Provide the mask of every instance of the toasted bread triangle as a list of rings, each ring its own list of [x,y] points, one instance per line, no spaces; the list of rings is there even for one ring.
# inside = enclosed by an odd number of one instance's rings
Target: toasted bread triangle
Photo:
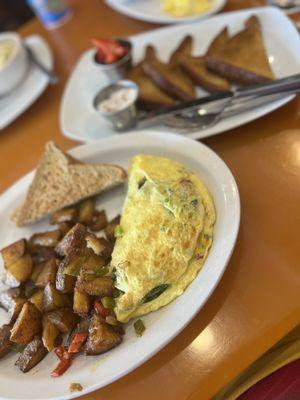
[[[248,85],[251,84],[261,83],[275,78],[269,63],[264,45],[263,38],[259,21],[256,16],[252,16],[246,21],[244,30],[243,30],[227,40],[223,37],[223,45],[219,42],[217,46],[211,46],[206,57],[206,64],[212,71],[222,76],[232,82]]]
[[[14,214],[12,218],[17,225],[20,226],[33,223],[38,220],[57,210],[77,202],[84,198],[92,196],[109,189],[122,183],[126,180],[126,173],[122,168],[115,165],[103,164],[86,164],[68,155],[56,146],[54,142],[47,142],[45,152],[40,161],[29,189],[24,203]]]
[[[178,64],[174,62],[169,64],[161,62],[157,57],[153,46],[147,46],[146,50],[146,54],[145,61],[143,64],[143,70],[146,75],[160,88],[170,96],[175,99],[185,101],[193,100],[195,97],[195,88],[193,82],[182,71]]]
[[[186,36],[179,45],[177,49],[173,53],[170,59],[170,63],[175,63],[179,64],[182,69],[187,76],[197,85],[209,92],[215,92],[226,91],[230,89],[229,83],[223,78],[209,71],[206,67],[204,57],[192,57],[193,38],[190,36]],[[227,34],[227,29],[223,32]]]
[[[151,110],[172,105],[174,103],[174,99],[168,95],[162,90],[152,82],[152,80],[145,75],[143,71],[143,61],[142,61],[132,68],[127,75],[127,79],[129,79],[133,81],[137,84],[139,88],[138,103],[141,108],[147,110]]]

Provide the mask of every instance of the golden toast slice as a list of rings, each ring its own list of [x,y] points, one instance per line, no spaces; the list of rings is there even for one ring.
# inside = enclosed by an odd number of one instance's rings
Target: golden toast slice
[[[142,61],[131,69],[127,75],[127,78],[133,81],[139,86],[138,104],[141,108],[148,111],[157,109],[163,107],[170,106],[176,101],[157,86],[153,83],[151,79],[144,74],[143,69],[143,61]]]
[[[48,142],[43,155],[36,170],[33,180],[29,188],[24,202],[19,209],[16,210],[12,217],[13,221],[19,226],[22,226],[33,223],[49,214],[79,201],[84,198],[92,196],[125,182],[127,175],[124,169],[116,165],[104,164],[88,164],[80,161],[63,152],[54,142]]]
[[[246,85],[256,84],[275,79],[275,77],[270,66],[264,45],[263,37],[259,21],[256,16],[252,16],[246,21],[244,30],[243,30],[227,40],[224,34],[220,42],[220,37],[217,42],[209,50],[205,58],[206,64],[209,69],[227,79],[231,82]]]
[[[230,85],[227,80],[218,75],[211,71],[206,67],[205,58],[203,57],[196,57],[184,55],[180,57],[178,61],[184,72],[192,79],[194,83],[202,88],[207,91],[212,93],[217,92],[222,92],[230,90]]]
[[[195,88],[193,83],[183,72],[177,62],[176,63],[174,58],[173,61],[168,63],[163,63],[157,58],[154,47],[149,45],[146,49],[146,55],[144,63],[142,64],[144,73],[161,89],[174,99],[183,101],[187,101],[195,99]]]

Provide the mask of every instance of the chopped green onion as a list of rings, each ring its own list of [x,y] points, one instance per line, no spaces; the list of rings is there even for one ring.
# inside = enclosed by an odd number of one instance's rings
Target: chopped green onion
[[[157,286],[154,288],[144,296],[141,302],[144,303],[150,302],[160,296],[169,286],[169,284],[162,284],[158,286]]]
[[[115,305],[115,301],[114,298],[110,297],[103,297],[101,300],[102,303],[104,307],[110,309],[114,309]]]
[[[144,333],[145,329],[146,329],[144,324],[142,320],[141,319],[137,319],[139,320],[135,321],[134,326],[134,330],[135,328],[136,335],[140,337]]]
[[[114,235],[116,236],[114,237],[122,237],[124,233],[124,231],[121,225],[118,225],[115,229]]]
[[[84,274],[84,279],[87,280],[93,280],[99,277],[101,277],[105,275],[109,272],[109,268],[107,267],[102,267],[95,271],[86,271]]]

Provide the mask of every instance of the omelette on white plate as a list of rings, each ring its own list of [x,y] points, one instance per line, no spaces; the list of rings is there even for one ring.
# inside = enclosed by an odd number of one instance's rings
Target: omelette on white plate
[[[116,230],[117,239],[112,256],[111,265],[116,277],[115,286],[124,293],[117,299],[115,311],[118,320],[125,323],[129,320],[155,310],[167,304],[180,295],[194,279],[201,268],[206,258],[213,239],[213,231],[215,220],[215,210],[212,198],[204,183],[192,172],[176,161],[161,157],[146,155],[138,155],[133,158],[130,173],[128,189],[120,223]]]

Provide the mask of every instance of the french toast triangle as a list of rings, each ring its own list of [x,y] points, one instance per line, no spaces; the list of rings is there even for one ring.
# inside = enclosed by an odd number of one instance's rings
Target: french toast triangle
[[[19,226],[23,226],[37,221],[53,212],[75,203],[87,197],[93,196],[118,185],[125,182],[127,175],[124,169],[116,165],[104,164],[88,164],[80,161],[63,152],[54,142],[50,141],[46,145],[45,151],[38,165],[32,182],[28,190],[24,203],[15,212],[12,216],[12,220]]]
[[[183,101],[187,101],[195,99],[195,88],[194,84],[191,80],[181,69],[175,60],[169,63],[163,63],[157,58],[155,50],[153,46],[149,45],[146,49],[146,53],[145,62],[142,64],[144,73],[161,89],[174,99]]]
[[[138,86],[139,88],[138,103],[141,108],[145,110],[152,110],[157,109],[161,107],[165,107],[170,106],[175,102],[173,98],[160,89],[152,80],[145,75],[143,71],[143,64],[144,60],[143,60],[131,69],[127,75],[127,79],[134,81]]]
[[[275,77],[270,66],[264,45],[260,23],[256,16],[252,16],[246,21],[244,29],[226,40],[226,34],[224,33],[215,39],[205,58],[206,64],[210,70],[220,75],[231,82],[246,85],[252,85],[275,79]]]
[[[173,62],[177,62],[185,73],[194,83],[209,92],[221,92],[230,90],[230,86],[228,82],[223,78],[208,70],[206,66],[204,56],[192,56],[192,50],[193,40],[190,36],[186,36],[183,40],[176,51],[172,54],[170,61]]]

